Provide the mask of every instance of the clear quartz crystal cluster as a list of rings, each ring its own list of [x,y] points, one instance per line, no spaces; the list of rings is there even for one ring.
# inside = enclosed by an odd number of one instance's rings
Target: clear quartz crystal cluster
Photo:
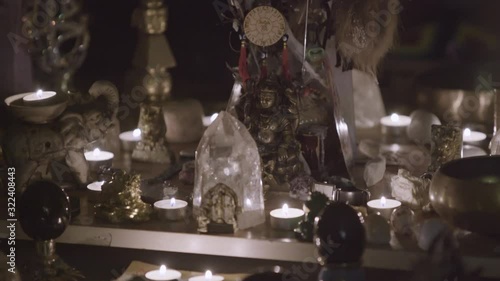
[[[244,125],[230,114],[226,112],[221,112],[218,117],[206,130],[197,148],[195,166],[195,178],[193,200],[194,215],[201,216],[200,208],[203,204],[202,199],[210,189],[221,183],[232,189],[237,195],[236,209],[240,211],[236,215],[238,229],[243,229],[255,226],[265,221],[264,210],[261,162],[256,143]]]

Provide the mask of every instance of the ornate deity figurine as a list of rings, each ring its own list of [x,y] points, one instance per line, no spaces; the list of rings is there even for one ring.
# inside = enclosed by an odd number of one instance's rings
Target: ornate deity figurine
[[[241,211],[238,202],[238,198],[235,192],[225,184],[220,183],[207,191],[203,198],[201,207],[200,208],[201,211],[198,217],[198,231],[203,233],[207,232],[212,233],[233,233],[237,228],[237,219],[236,215]]]
[[[260,82],[254,88],[254,92],[249,93],[250,97],[247,96],[242,113],[244,122],[257,144],[263,164],[263,175],[265,187],[280,190],[289,191],[289,182],[297,176],[304,170],[300,158],[301,150],[300,143],[296,140],[295,135],[298,123],[297,100],[296,94],[294,90],[279,83],[276,79],[270,78]]]
[[[153,210],[151,206],[143,202],[140,195],[140,176],[128,174],[122,171],[115,171],[110,181],[108,181],[102,186],[101,203],[96,204],[95,209],[96,217],[115,223],[119,223],[127,221],[137,222],[141,222],[149,220]]]

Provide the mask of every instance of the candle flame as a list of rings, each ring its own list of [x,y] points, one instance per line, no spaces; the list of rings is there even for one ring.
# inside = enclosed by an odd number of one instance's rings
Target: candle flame
[[[133,134],[132,132],[133,137],[140,137],[141,135],[141,131],[140,129],[137,129],[133,130]]]
[[[380,200],[381,201],[381,205],[384,207],[386,205],[387,201],[385,197],[383,195]]]
[[[287,204],[284,204],[282,208],[282,210],[284,214],[284,215],[288,215],[289,208]]]
[[[170,202],[170,206],[173,207],[175,206],[176,202],[175,198],[171,198]]]
[[[43,94],[42,90],[39,89],[38,91],[37,89],[36,96],[38,99],[42,98],[42,92]]]
[[[390,116],[392,122],[399,122],[399,115],[395,113],[391,114],[391,118]]]
[[[466,137],[470,137],[471,135],[471,130],[469,128],[465,128],[463,132],[463,136]]]
[[[167,269],[165,265],[161,265],[159,271],[160,275],[166,275],[167,271]]]
[[[101,152],[99,148],[95,148],[93,151],[93,156],[97,156],[95,157],[99,156],[100,152]]]
[[[209,270],[208,269],[205,273],[205,279],[208,280],[212,279],[212,272]]]

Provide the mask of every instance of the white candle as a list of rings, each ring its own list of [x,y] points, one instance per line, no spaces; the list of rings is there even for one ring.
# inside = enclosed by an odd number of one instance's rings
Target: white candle
[[[52,91],[46,91],[38,90],[37,92],[29,94],[23,97],[23,101],[28,102],[33,102],[45,100],[55,96],[56,94],[56,92]]]
[[[303,210],[295,208],[289,208],[287,204],[283,204],[282,208],[273,210],[270,212],[271,220],[271,226],[278,229],[289,230],[293,230],[304,216],[305,212]]]
[[[125,151],[133,151],[135,148],[138,142],[142,140],[142,133],[140,129],[136,129],[132,131],[127,131],[120,134],[119,137],[122,145],[122,149]]]
[[[101,151],[99,148],[95,148],[93,151],[87,152],[84,154],[87,161],[94,162],[105,161],[113,159],[114,155],[113,153],[105,151]]]
[[[127,131],[120,134],[119,137],[122,140],[127,141],[131,141],[136,142],[141,140],[141,131],[140,129],[136,129],[132,131]]]
[[[180,278],[181,277],[181,273],[180,272],[175,270],[167,269],[165,265],[161,265],[161,267],[157,270],[150,271],[145,274],[145,277],[150,280],[160,281],[175,280]]]
[[[471,131],[469,128],[465,128],[463,132],[463,141],[467,143],[471,143],[484,141],[487,137],[484,133],[476,131]]]
[[[411,122],[411,118],[408,116],[403,115],[399,115],[395,113],[394,113],[389,116],[384,116],[386,117],[381,118],[380,123],[385,126],[394,127],[404,127],[409,126]]]
[[[106,182],[104,181],[95,181],[97,182],[90,183],[87,187],[89,190],[101,192],[102,190],[102,185]]]
[[[179,199],[172,198],[170,199],[166,199],[154,202],[154,207],[157,212],[160,219],[163,220],[174,221],[183,219],[185,217],[188,204],[187,202]]]
[[[211,271],[209,270],[207,270],[204,275],[200,276],[197,276],[189,278],[189,281],[220,281],[224,280],[224,277],[219,275],[213,275]]]
[[[381,199],[372,200],[368,202],[367,203],[368,208],[371,212],[378,213],[382,216],[388,220],[390,220],[390,217],[393,211],[397,208],[401,206],[401,202],[397,200],[391,199],[387,199],[383,196],[382,195]]]
[[[204,126],[206,127],[210,126],[213,121],[218,117],[218,113],[215,113],[210,116],[204,116],[202,120]]]

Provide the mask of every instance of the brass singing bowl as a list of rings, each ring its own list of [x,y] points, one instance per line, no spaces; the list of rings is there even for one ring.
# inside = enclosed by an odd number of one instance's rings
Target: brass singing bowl
[[[483,234],[496,236],[500,235],[500,156],[482,156],[459,159],[449,162],[443,165],[434,176],[432,180],[429,193],[432,206],[437,213],[444,219],[456,227]]]

